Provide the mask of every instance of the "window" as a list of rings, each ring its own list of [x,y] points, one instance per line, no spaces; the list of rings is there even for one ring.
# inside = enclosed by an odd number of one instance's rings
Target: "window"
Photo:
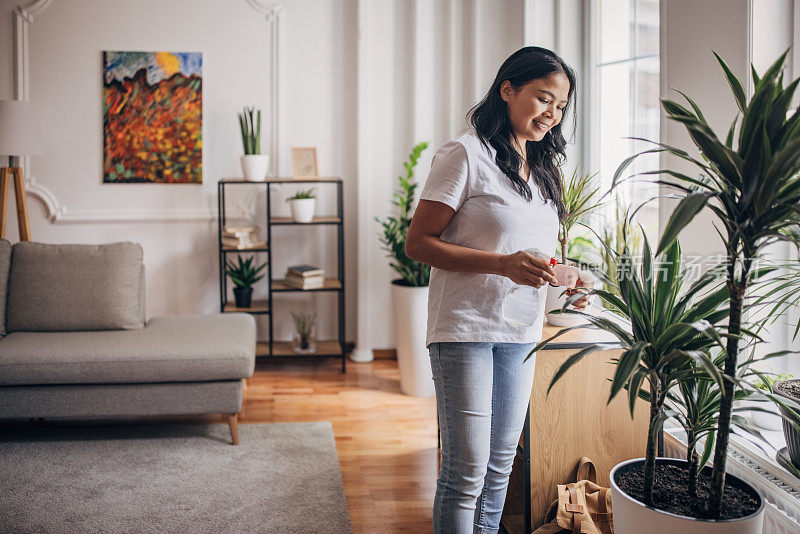
[[[591,169],[600,172],[603,191],[607,190],[619,164],[629,156],[655,146],[651,144],[625,138],[638,137],[658,141],[660,113],[659,90],[659,0],[597,0],[594,4],[593,30],[595,46],[591,47],[593,103],[590,110],[592,128],[589,140]],[[647,184],[638,181],[629,181],[618,188],[621,202],[627,205],[638,205],[657,196],[659,188],[654,184]],[[658,233],[658,200],[652,200],[636,215],[652,241]],[[626,176],[660,167],[658,153],[640,156],[626,172]],[[616,217],[613,204],[606,211],[605,217]]]

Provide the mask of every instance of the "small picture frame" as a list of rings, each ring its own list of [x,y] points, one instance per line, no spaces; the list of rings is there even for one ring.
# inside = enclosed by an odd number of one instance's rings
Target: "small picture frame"
[[[316,147],[292,147],[292,158],[293,178],[297,179],[314,178],[319,178],[317,163],[317,152]]]

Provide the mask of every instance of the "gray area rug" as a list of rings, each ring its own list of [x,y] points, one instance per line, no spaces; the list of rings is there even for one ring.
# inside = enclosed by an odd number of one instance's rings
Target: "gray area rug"
[[[182,533],[186,532],[351,533],[351,529],[330,422],[309,423],[239,424],[240,446],[231,446],[227,425],[98,426],[0,429],[0,532],[70,533],[75,532],[113,532]]]

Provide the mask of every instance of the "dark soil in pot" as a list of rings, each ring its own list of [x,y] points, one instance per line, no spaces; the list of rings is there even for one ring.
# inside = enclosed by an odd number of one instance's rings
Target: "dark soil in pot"
[[[800,432],[794,427],[790,421],[793,420],[800,425],[800,417],[792,410],[779,406],[780,411],[783,417],[782,425],[790,459],[794,465],[800,467]],[[800,380],[794,379],[777,382],[773,387],[775,393],[800,403]]]
[[[701,519],[705,517],[703,508],[708,501],[711,473],[711,467],[705,467],[699,476],[697,498],[690,495],[688,491],[689,486],[687,465],[685,461],[658,460],[655,467],[654,508],[666,512],[682,516]],[[762,501],[757,492],[744,482],[728,474],[726,480],[721,519],[735,519],[748,516],[759,510]],[[629,496],[644,503],[644,461],[636,463],[632,463],[619,468],[615,473],[615,481],[618,487]]]

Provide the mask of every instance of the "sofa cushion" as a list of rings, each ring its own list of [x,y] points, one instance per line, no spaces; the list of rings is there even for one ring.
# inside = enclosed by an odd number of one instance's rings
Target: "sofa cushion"
[[[150,320],[145,329],[83,332],[13,332],[0,341],[0,385],[96,384],[101,383],[139,383],[232,380],[251,376],[254,369],[256,337],[255,320],[248,314],[212,315],[192,315],[157,317]]]
[[[7,332],[6,327],[6,312],[8,281],[11,261],[12,247],[10,242],[4,239],[0,239],[0,337],[4,336]]]
[[[58,245],[24,242],[20,242],[13,245],[8,290],[7,319],[7,331],[45,331],[139,329],[144,327],[142,288],[142,247],[135,243],[117,243],[102,245]]]

